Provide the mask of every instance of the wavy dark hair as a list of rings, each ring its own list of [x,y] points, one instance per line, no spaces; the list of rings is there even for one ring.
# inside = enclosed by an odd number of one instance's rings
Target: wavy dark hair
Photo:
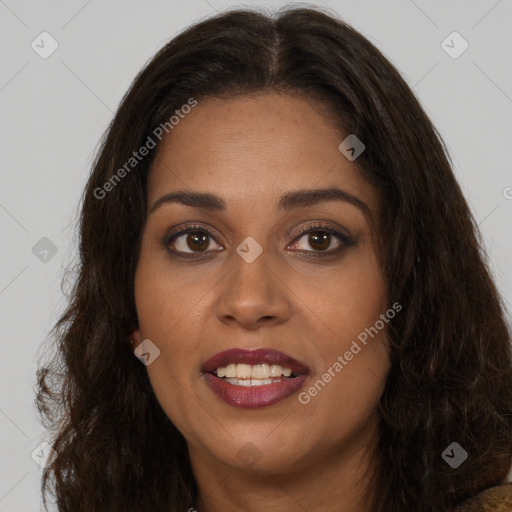
[[[361,174],[379,193],[383,206],[378,235],[379,261],[387,284],[389,304],[400,303],[404,309],[389,325],[391,367],[377,408],[380,433],[371,507],[372,512],[437,512],[450,509],[484,489],[505,482],[512,456],[512,384],[511,335],[505,319],[505,309],[488,269],[481,234],[455,178],[445,144],[400,74],[373,44],[326,9],[290,6],[277,11],[238,9],[200,20],[173,38],[144,66],[127,92],[103,138],[81,202],[79,260],[67,307],[50,333],[54,353],[38,366],[36,406],[42,423],[51,434],[51,444],[56,451],[44,471],[41,486],[47,511],[47,495],[52,493],[59,511],[184,511],[193,506],[197,493],[185,439],[164,413],[153,392],[145,368],[135,356],[127,338],[138,324],[134,295],[134,277],[147,210],[146,181],[158,146],[101,199],[98,192],[157,128],[191,99],[230,98],[246,94],[272,92],[299,96],[320,106],[342,134],[354,133],[367,147],[357,161]],[[441,454],[455,440],[470,454],[467,460],[455,471],[442,459]]]

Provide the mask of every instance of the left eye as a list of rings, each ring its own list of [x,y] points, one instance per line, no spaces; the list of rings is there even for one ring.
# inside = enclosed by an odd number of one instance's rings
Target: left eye
[[[305,232],[298,238],[298,242],[293,243],[297,245],[296,249],[303,251],[308,251],[308,248],[304,246],[308,244],[308,245],[314,249],[314,252],[326,252],[329,248],[329,252],[333,252],[343,245],[342,241],[343,238],[341,234],[335,232],[323,229],[316,229]],[[337,242],[337,246],[331,248],[332,242]],[[300,241],[304,239],[304,242]]]

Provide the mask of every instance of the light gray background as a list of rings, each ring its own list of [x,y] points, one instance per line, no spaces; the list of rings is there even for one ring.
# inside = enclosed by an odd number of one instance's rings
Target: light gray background
[[[285,2],[238,3],[220,0],[152,1],[44,1],[0,0],[1,65],[0,70],[0,123],[1,159],[0,220],[2,239],[0,254],[1,361],[0,374],[0,512],[40,511],[39,481],[42,470],[29,455],[46,438],[35,417],[33,402],[37,351],[66,303],[59,287],[65,268],[76,260],[76,239],[72,238],[78,201],[89,172],[93,152],[121,98],[139,69],[167,40],[194,21],[233,6],[282,6]],[[510,64],[512,44],[512,4],[511,0],[452,1],[402,0],[370,1],[333,0],[311,4],[328,6],[368,37],[394,63],[412,87],[448,145],[456,173],[482,231],[491,265],[511,318],[512,310],[512,244],[511,239],[512,193],[511,156],[512,71]],[[452,59],[440,45],[451,32],[458,31],[470,46],[459,58]],[[30,46],[44,30],[50,33],[60,46],[48,59],[42,59]],[[46,262],[41,262],[31,250],[42,237],[48,237],[59,251]]]

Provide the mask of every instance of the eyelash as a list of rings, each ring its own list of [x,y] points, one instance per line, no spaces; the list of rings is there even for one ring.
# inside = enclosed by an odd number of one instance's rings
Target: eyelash
[[[333,236],[342,243],[338,248],[327,252],[321,251],[309,251],[299,250],[296,252],[306,252],[309,256],[316,257],[332,257],[337,255],[348,247],[355,245],[355,240],[326,225],[320,224],[315,224],[304,227],[297,235],[293,242],[300,239],[304,235],[313,232],[324,232]],[[195,231],[206,233],[208,237],[213,239],[217,243],[212,233],[207,229],[202,226],[194,224],[187,224],[178,232],[168,234],[161,243],[165,249],[174,257],[188,259],[197,259],[216,251],[210,251],[182,252],[170,249],[169,246],[175,239],[182,235]]]

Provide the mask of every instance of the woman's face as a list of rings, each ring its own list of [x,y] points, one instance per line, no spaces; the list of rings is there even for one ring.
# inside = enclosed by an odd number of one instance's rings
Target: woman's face
[[[164,411],[186,438],[193,466],[224,464],[235,469],[250,468],[270,472],[295,471],[323,463],[334,454],[356,454],[369,441],[377,439],[375,407],[382,392],[389,366],[386,344],[387,305],[385,283],[376,258],[376,236],[359,202],[364,203],[375,220],[380,216],[378,197],[370,185],[362,179],[355,162],[348,159],[338,147],[345,137],[305,100],[273,93],[227,100],[209,99],[200,103],[176,125],[160,145],[148,182],[148,215],[134,285],[140,329],[133,334],[152,353],[146,368],[155,393]],[[338,189],[327,198],[314,190]],[[168,196],[179,192],[190,196]]]

